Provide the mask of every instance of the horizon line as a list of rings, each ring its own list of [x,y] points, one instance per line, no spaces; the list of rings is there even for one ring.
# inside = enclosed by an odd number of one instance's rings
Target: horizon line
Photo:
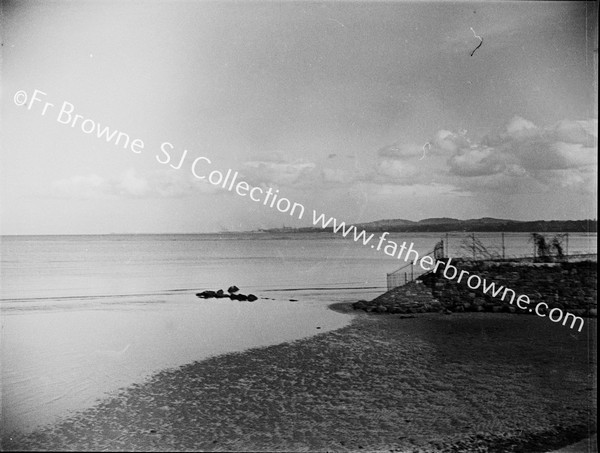
[[[217,231],[203,232],[120,232],[98,233],[4,233],[0,232],[0,237],[21,236],[106,236],[129,235],[204,235],[225,234],[256,233],[268,232],[271,230],[281,230],[284,228],[278,227],[270,227],[268,228],[259,228],[252,230]],[[521,223],[542,222],[581,222],[590,221],[597,222],[597,219],[586,218],[588,219],[550,220],[541,220],[543,219],[530,220],[496,219],[511,222]],[[322,230],[327,233],[330,229],[325,229],[314,226],[300,226],[298,227],[288,227],[284,229],[294,232],[293,230],[306,229]],[[362,222],[350,223],[350,225],[359,225],[384,221],[405,220],[408,219],[378,219],[380,220]],[[463,219],[449,218],[446,219],[461,221],[474,221],[492,217]],[[426,231],[424,232],[409,232],[412,233],[450,233],[454,231]],[[427,218],[411,222],[416,223],[433,218]],[[516,233],[521,234],[527,232],[518,232],[504,231],[504,233]],[[584,232],[575,232],[578,233],[598,233],[593,231],[586,231]],[[495,231],[485,231],[481,233],[492,233]],[[441,222],[439,225],[448,225]],[[466,232],[458,230],[455,232]],[[437,217],[437,219],[445,217]]]

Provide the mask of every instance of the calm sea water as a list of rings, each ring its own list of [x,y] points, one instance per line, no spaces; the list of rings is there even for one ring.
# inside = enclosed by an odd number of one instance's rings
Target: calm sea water
[[[26,431],[66,416],[71,411],[88,407],[108,392],[141,380],[161,369],[178,366],[216,354],[293,340],[340,327],[348,323],[351,317],[326,309],[333,302],[373,298],[386,290],[386,273],[393,271],[405,263],[373,249],[332,234],[247,234],[210,235],[6,236],[1,238],[2,406],[2,427],[5,432],[14,429]],[[255,293],[260,299],[253,303],[224,300],[198,300],[193,293],[206,289],[225,289],[235,283],[243,293]],[[430,251],[443,234],[403,234],[397,233],[387,238],[400,244],[405,241],[422,254]],[[527,234],[505,234],[505,253],[508,257],[531,254],[532,245]],[[596,253],[596,235],[569,234],[569,253]],[[468,249],[469,237],[448,235],[449,254],[462,254]],[[500,234],[479,232],[477,236],[489,250],[501,251]]]

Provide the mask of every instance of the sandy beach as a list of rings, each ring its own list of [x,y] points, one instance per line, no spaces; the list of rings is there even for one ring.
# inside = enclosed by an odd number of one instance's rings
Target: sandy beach
[[[125,388],[102,402],[55,425],[27,435],[4,434],[2,450],[54,450],[313,451],[512,451],[545,452],[578,442],[592,435],[596,421],[595,375],[596,321],[590,321],[588,330],[578,334],[540,319],[508,314],[426,314],[408,318],[400,315],[357,315],[350,326],[294,342],[223,355],[159,373],[142,383]],[[346,305],[333,308],[347,311]]]

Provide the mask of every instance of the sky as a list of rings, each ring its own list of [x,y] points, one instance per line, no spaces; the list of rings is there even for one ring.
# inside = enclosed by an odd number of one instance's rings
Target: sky
[[[473,218],[492,217],[521,220],[597,218],[597,4],[590,2],[272,2],[178,1],[132,2],[87,1],[25,2],[2,2],[2,131],[0,162],[0,233],[19,234],[198,233],[312,225],[312,210],[351,223],[393,218],[415,220],[433,217]],[[273,191],[306,209],[303,219],[209,183],[206,176],[215,169],[225,174],[229,168],[250,186]],[[104,127],[126,134],[118,144],[97,134]]]

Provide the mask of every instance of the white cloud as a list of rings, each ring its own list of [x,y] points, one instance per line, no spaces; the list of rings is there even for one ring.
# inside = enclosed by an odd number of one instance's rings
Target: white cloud
[[[465,177],[459,181],[462,186],[479,188],[487,186],[495,190],[503,184],[510,185],[510,191],[528,190],[533,186],[549,186],[553,185],[581,191],[595,190],[589,179],[589,175],[594,173],[597,162],[597,136],[596,132],[597,120],[577,121],[562,121],[552,126],[540,127],[522,117],[516,116],[508,124],[504,132],[487,135],[478,141],[469,140],[464,134],[459,134],[444,130],[438,132],[433,141],[436,151],[450,154],[447,161],[450,175]],[[487,184],[472,178],[488,176]]]
[[[464,134],[456,133],[446,130],[439,130],[432,141],[432,146],[430,151],[434,152],[438,151],[445,154],[456,152],[459,149],[470,145]]]
[[[419,174],[418,169],[410,163],[398,160],[392,160],[386,159],[379,162],[376,169],[378,175],[381,175],[389,178],[397,183],[410,181]]]
[[[508,124],[506,128],[508,135],[516,138],[520,137],[527,136],[529,132],[534,132],[537,128],[534,123],[523,118],[519,116],[515,116]]]
[[[147,180],[137,176],[134,170],[129,170],[121,176],[120,180],[116,182],[115,187],[118,190],[120,194],[133,197],[145,197],[151,190],[151,189]]]
[[[179,172],[166,170],[151,173],[145,176],[139,175],[134,169],[130,169],[115,178],[106,178],[94,174],[81,176],[79,175],[54,181],[51,186],[50,196],[58,198],[77,199],[124,198],[176,198],[190,196],[195,193],[208,194],[220,193],[221,189],[209,183],[205,180],[200,180],[186,176]]]
[[[269,185],[275,184],[285,186],[303,185],[308,181],[314,179],[315,175],[313,173],[317,164],[310,162],[294,162],[290,163],[286,162],[258,161],[249,161],[244,164],[249,171],[250,177],[253,179]]]
[[[417,156],[422,156],[423,152],[422,147],[416,145],[408,144],[395,143],[393,144],[382,148],[377,151],[377,155],[380,157],[395,159],[399,159],[412,157]]]

